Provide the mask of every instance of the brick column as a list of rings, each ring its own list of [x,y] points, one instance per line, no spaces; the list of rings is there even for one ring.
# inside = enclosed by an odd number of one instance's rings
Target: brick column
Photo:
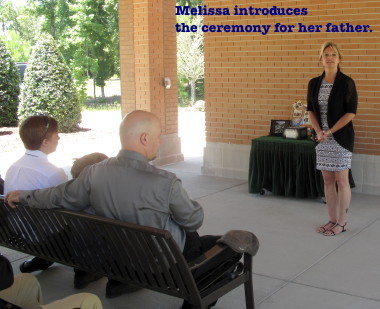
[[[121,102],[123,115],[137,109],[147,110],[157,115],[161,120],[163,134],[161,147],[157,158],[153,163],[159,165],[176,162],[183,160],[178,132],[178,102],[176,56],[176,34],[174,26],[176,22],[175,13],[175,0],[119,0],[120,61],[121,77]],[[164,76],[171,79],[171,88],[167,90],[164,86]]]

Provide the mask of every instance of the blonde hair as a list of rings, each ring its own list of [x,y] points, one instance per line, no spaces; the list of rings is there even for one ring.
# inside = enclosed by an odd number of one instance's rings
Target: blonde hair
[[[76,159],[75,160],[71,169],[71,173],[73,178],[77,178],[84,168],[88,166],[102,161],[108,158],[108,156],[102,153],[95,152]]]
[[[331,41],[325,41],[327,42],[323,43],[322,47],[321,47],[319,60],[321,61],[322,59],[323,54],[326,48],[330,47],[333,48],[335,52],[337,52],[340,62],[342,59],[342,54],[340,50],[340,49],[337,44]],[[340,68],[340,64],[338,64],[338,68]]]

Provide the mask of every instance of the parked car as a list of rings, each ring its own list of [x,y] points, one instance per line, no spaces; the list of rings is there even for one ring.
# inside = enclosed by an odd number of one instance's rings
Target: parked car
[[[27,66],[27,63],[25,62],[16,62],[17,67],[21,78],[21,81],[23,81],[24,74]]]

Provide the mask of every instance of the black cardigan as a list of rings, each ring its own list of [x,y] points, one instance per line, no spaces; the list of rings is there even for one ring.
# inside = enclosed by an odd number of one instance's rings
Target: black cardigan
[[[329,128],[332,128],[335,123],[346,113],[352,113],[356,114],[358,102],[358,97],[355,84],[352,78],[344,74],[339,70],[337,74],[328,100],[327,119]],[[325,75],[325,71],[321,76],[316,77],[310,80],[308,87],[307,98],[307,110],[314,112],[320,126],[322,128],[320,111],[318,101],[318,97],[320,86]],[[348,124],[333,134],[335,140],[344,148],[352,152],[354,145],[354,130],[352,120]]]

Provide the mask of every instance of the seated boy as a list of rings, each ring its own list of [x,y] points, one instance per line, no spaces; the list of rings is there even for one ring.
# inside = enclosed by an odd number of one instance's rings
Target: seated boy
[[[26,149],[25,154],[18,160],[11,165],[6,173],[4,189],[4,194],[16,190],[28,190],[41,189],[56,186],[69,180],[63,169],[55,166],[48,161],[48,155],[56,151],[59,139],[58,130],[58,123],[53,117],[40,115],[41,116],[31,116],[24,120],[20,126],[19,133],[21,139]],[[44,270],[54,263],[36,257],[26,261],[20,265],[20,271],[24,273],[28,273],[39,270]]]

